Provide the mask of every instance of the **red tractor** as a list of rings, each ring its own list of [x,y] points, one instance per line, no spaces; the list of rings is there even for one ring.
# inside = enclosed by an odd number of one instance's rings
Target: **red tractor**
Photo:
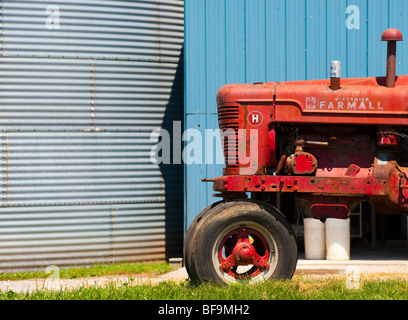
[[[348,219],[352,205],[366,201],[376,213],[408,213],[408,76],[395,76],[396,42],[402,40],[402,33],[396,29],[387,29],[382,36],[382,40],[387,42],[387,77],[374,77],[341,79],[334,69],[330,79],[320,80],[224,85],[217,93],[218,119],[224,148],[225,164],[223,176],[208,180],[213,182],[213,188],[223,200],[204,209],[191,224],[185,238],[184,255],[185,266],[191,279],[198,282],[210,280],[223,284],[245,281],[261,281],[273,279],[290,279],[295,272],[298,254],[296,237],[287,217],[295,206],[301,206],[305,216],[323,220],[327,218]],[[281,195],[285,195],[285,206],[281,205]]]

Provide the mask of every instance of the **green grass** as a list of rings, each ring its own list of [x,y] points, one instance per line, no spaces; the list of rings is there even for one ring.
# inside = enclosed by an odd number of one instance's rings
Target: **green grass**
[[[59,278],[66,279],[72,279],[84,277],[103,276],[124,274],[128,275],[137,274],[159,275],[175,270],[166,263],[117,263],[108,265],[102,264],[94,264],[88,267],[70,268],[63,268],[59,269]],[[0,281],[46,278],[50,277],[51,273],[47,273],[44,269],[44,271],[32,272],[1,273],[0,274]]]
[[[242,284],[227,286],[219,286],[209,283],[197,286],[187,281],[178,284],[171,282],[163,282],[157,285],[132,285],[132,278],[126,283],[118,287],[110,285],[104,288],[83,288],[70,291],[64,290],[51,292],[47,291],[39,291],[29,294],[21,294],[13,292],[4,292],[0,294],[0,300],[131,300],[408,300],[408,286],[407,279],[392,279],[385,280],[365,279],[361,281],[359,289],[347,289],[345,278],[332,278],[320,279],[298,276],[291,280],[269,282],[253,285]]]
[[[17,293],[12,291],[0,292],[0,300],[408,300],[408,277],[363,277],[360,281],[358,289],[350,289],[347,285],[346,278],[337,276],[320,278],[297,275],[292,280],[267,282],[254,285],[244,284],[239,284],[227,286],[220,286],[210,283],[195,285],[189,281],[185,281],[180,284],[170,282],[163,282],[157,285],[139,284],[135,276],[141,274],[155,276],[174,270],[166,263],[120,263],[108,265],[97,264],[87,267],[59,269],[59,278],[70,279],[85,277],[115,275],[124,274],[129,276],[127,282],[119,286],[110,284],[105,287],[98,287],[82,288],[71,290],[64,289],[59,291],[38,290],[31,293]],[[46,278],[51,275],[44,271],[39,272],[11,273],[0,274],[0,280],[13,280]]]

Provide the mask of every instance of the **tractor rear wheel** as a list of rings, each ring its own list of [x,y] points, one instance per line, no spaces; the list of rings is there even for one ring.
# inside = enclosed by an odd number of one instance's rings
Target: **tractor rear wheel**
[[[186,245],[189,249],[185,261],[190,278],[195,282],[215,281],[220,284],[229,284],[239,282],[255,282],[276,279],[291,279],[295,270],[297,261],[297,248],[294,233],[287,219],[275,208],[267,204],[252,200],[236,200],[223,202],[212,208],[204,210],[205,214],[192,226]]]

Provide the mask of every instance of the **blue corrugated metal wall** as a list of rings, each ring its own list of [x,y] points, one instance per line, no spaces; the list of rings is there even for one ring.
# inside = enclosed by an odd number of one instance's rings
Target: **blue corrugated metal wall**
[[[240,83],[262,81],[278,81],[328,78],[330,60],[340,60],[342,64],[342,78],[385,75],[386,57],[386,44],[380,41],[382,32],[388,28],[398,28],[408,41],[408,2],[400,0],[223,0],[185,0],[185,128],[197,128],[202,132],[209,128],[217,128],[216,95],[218,88],[227,83]],[[218,199],[212,197],[212,184],[200,182],[202,178],[210,178],[221,175],[223,165],[205,164],[204,159],[202,164],[185,165],[186,181],[185,199],[186,215],[186,228],[202,209]],[[399,42],[397,46],[397,74],[408,74],[408,42]]]

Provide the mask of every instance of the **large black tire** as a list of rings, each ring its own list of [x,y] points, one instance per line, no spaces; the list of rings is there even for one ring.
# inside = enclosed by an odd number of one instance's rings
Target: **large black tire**
[[[200,212],[195,218],[190,225],[185,236],[184,241],[183,253],[184,265],[189,276],[193,280],[197,279],[197,275],[195,269],[194,260],[192,254],[194,251],[194,242],[190,240],[195,238],[196,231],[198,226],[211,214],[211,210],[224,201],[219,201],[207,207]]]
[[[185,250],[185,265],[191,280],[197,282],[214,281],[219,284],[227,284],[244,281],[249,282],[254,282],[277,279],[291,279],[295,271],[297,260],[297,248],[295,236],[290,224],[284,216],[275,208],[262,202],[251,200],[235,200],[219,203],[215,206],[203,210],[192,225],[186,237]],[[267,249],[270,253],[267,253],[269,268],[263,269],[256,265],[248,265],[246,271],[239,271],[243,266],[236,266],[226,271],[220,267],[221,262],[219,256],[221,251],[223,247],[227,242],[229,247],[234,246],[232,243],[237,230],[243,227],[251,232],[250,237],[254,244],[263,250]]]

